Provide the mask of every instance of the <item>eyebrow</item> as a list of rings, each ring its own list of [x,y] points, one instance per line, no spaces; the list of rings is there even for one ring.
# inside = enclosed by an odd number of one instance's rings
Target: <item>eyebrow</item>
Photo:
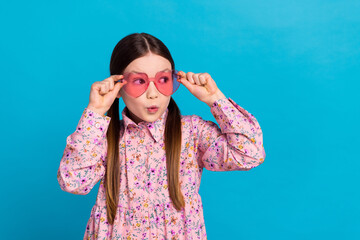
[[[129,72],[138,73],[143,73],[145,72],[132,71]],[[168,70],[171,70],[168,68],[163,69],[165,70],[158,71],[160,72]]]

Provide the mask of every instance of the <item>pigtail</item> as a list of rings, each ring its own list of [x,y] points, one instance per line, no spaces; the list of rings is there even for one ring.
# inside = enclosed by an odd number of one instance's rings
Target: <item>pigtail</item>
[[[117,97],[114,102],[108,111],[107,116],[111,117],[111,119],[107,133],[108,148],[107,151],[107,161],[105,177],[106,199],[107,212],[107,216],[108,222],[112,225],[115,219],[118,202],[119,198],[120,184],[120,177],[119,154],[119,138],[120,132],[119,109],[119,100]]]
[[[168,108],[168,113],[166,121],[165,130],[165,141],[166,157],[167,171],[167,175],[169,194],[175,209],[180,210],[185,206],[185,202],[181,189],[179,181],[180,160],[181,144],[181,119],[180,110],[175,102],[171,97]]]

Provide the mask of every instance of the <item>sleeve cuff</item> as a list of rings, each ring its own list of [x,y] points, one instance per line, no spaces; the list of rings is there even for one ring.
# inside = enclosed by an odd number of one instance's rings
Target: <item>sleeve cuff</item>
[[[87,108],[85,108],[78,124],[76,131],[79,132],[88,131],[86,132],[91,133],[100,136],[105,137],[111,118],[111,117],[106,116],[102,116],[99,114]]]
[[[245,121],[246,122],[252,123],[251,116],[248,112],[237,104],[230,98],[223,98],[215,101],[210,110],[213,115],[218,123],[221,129],[222,133],[243,133]]]

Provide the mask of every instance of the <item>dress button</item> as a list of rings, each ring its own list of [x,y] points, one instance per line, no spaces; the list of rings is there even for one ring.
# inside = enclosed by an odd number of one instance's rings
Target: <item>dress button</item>
[[[98,122],[96,122],[95,125],[96,128],[100,128],[100,123]]]
[[[141,131],[140,133],[140,137],[144,138],[145,137],[145,133]]]

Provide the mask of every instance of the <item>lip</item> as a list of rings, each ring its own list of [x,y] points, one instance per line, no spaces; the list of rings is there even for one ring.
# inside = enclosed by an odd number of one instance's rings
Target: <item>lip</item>
[[[151,106],[147,108],[148,112],[153,113],[157,112],[159,108],[158,106],[154,105]]]

